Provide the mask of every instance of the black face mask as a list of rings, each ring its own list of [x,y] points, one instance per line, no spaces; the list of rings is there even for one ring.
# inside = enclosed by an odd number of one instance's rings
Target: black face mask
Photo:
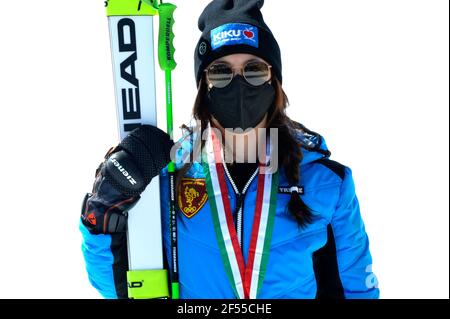
[[[217,88],[213,87],[207,94],[208,108],[211,113],[219,122],[224,129],[233,129],[240,128],[244,130],[256,127],[262,121],[272,105],[275,98],[275,89],[270,83],[266,83],[260,86],[254,86],[250,84],[241,76],[237,75],[227,87],[223,88]]]

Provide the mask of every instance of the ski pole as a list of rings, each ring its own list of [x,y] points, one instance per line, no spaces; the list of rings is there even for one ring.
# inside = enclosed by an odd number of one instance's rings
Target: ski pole
[[[172,72],[176,67],[176,63],[174,59],[174,53],[175,49],[173,43],[174,34],[173,29],[174,20],[173,16],[176,6],[169,3],[162,3],[162,0],[159,6],[159,31],[158,54],[160,67],[165,73],[166,104],[167,122],[167,132],[173,140],[173,123],[172,78]],[[170,218],[171,245],[172,263],[172,299],[179,299],[179,289],[177,240],[177,219],[175,205],[175,164],[172,160],[168,166],[170,194],[170,204],[169,202]]]

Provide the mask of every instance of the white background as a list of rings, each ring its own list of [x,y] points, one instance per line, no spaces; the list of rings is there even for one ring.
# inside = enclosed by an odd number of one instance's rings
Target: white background
[[[365,0],[315,1],[267,0],[264,10],[266,20],[276,36],[282,49],[284,66],[284,87],[291,101],[290,116],[325,137],[334,159],[352,167],[374,259],[374,270],[378,276],[383,298],[448,298],[449,266],[448,123],[449,109],[449,2],[445,0]],[[0,298],[95,298],[100,297],[88,282],[80,249],[81,237],[77,229],[82,197],[91,187],[95,170],[109,147],[117,143],[114,97],[107,22],[102,1],[83,0],[71,1],[44,0],[3,1],[1,6],[0,39],[1,228],[0,233]],[[175,28],[178,66],[174,74],[175,127],[188,122],[196,91],[193,70],[193,51],[199,36],[196,22],[207,1],[172,1],[178,5]],[[161,118],[164,122],[162,72],[158,75],[161,109]]]

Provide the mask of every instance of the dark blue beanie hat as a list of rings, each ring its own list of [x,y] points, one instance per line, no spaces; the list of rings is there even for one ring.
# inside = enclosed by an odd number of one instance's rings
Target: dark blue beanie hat
[[[198,86],[205,68],[215,60],[227,55],[239,53],[243,53],[252,54],[263,59],[272,65],[272,69],[278,80],[282,81],[282,65],[280,48],[272,33],[266,24],[260,11],[264,4],[264,0],[213,0],[204,10],[199,19],[198,26],[202,34],[195,51],[195,73]]]

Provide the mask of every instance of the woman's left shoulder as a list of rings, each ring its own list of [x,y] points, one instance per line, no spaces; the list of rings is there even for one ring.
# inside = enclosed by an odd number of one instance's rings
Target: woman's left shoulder
[[[295,136],[301,148],[302,155],[302,159],[299,165],[299,179],[298,188],[306,205],[316,212],[320,213],[324,225],[330,221],[340,200],[343,196],[350,197],[353,188],[351,174],[351,169],[346,165],[331,157],[331,151],[329,150],[324,137],[320,134],[310,130],[301,125],[295,132]],[[279,184],[282,191],[288,192],[290,186],[285,170],[281,169]]]
[[[301,148],[302,154],[302,160],[299,169],[303,180],[311,180],[321,184],[326,183],[341,184],[348,175],[351,175],[351,169],[346,165],[331,158],[332,153],[328,147],[325,139],[322,135],[307,128],[303,124],[299,124],[295,134]]]
[[[315,174],[321,173],[325,175],[331,174],[335,177],[336,181],[343,182],[346,177],[351,173],[351,169],[347,166],[343,164],[328,157],[325,157],[310,163],[307,169],[312,171]],[[303,167],[303,171],[305,172],[307,168]]]

